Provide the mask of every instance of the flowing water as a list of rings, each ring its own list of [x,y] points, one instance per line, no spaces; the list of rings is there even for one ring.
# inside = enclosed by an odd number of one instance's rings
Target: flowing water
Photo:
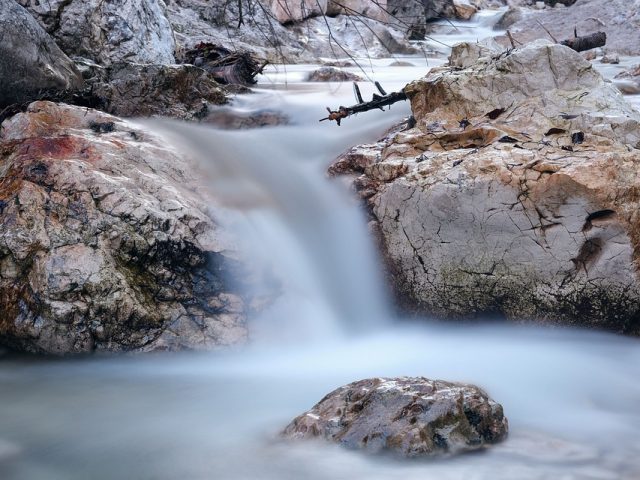
[[[287,113],[292,125],[242,132],[217,131],[213,128],[161,123],[146,124],[207,165],[225,227],[245,240],[241,246],[258,269],[271,271],[284,293],[264,314],[252,320],[252,345],[220,353],[50,360],[0,357],[0,480],[76,480],[127,479],[137,480],[434,479],[640,479],[640,341],[601,333],[502,324],[460,325],[402,321],[394,317],[387,301],[363,215],[345,189],[325,177],[326,166],[340,152],[352,145],[372,140],[409,112],[407,104],[397,104],[388,112],[373,112],[345,120],[342,127],[317,122],[326,107],[352,103],[350,84],[309,84],[302,81],[313,65],[272,69],[261,82],[257,93],[239,99],[234,106],[239,112],[271,107]],[[434,461],[404,461],[371,457],[322,443],[289,444],[278,440],[278,432],[292,419],[337,386],[368,376],[417,375],[479,384],[503,405],[511,425],[509,440],[481,453]],[[397,58],[362,63],[391,92],[442,60],[410,58],[414,66],[388,67]],[[370,85],[362,84],[364,95],[374,92]]]

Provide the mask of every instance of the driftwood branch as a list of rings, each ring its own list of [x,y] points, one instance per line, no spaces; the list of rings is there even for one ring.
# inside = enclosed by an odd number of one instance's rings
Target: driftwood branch
[[[377,88],[381,95],[373,94],[372,101],[364,102],[357,83],[354,82],[354,93],[356,98],[357,104],[347,107],[341,106],[336,110],[332,110],[328,107],[329,116],[319,120],[321,122],[327,120],[334,120],[340,127],[341,120],[352,115],[376,109],[384,110],[384,106],[389,106],[400,101],[406,101],[407,97],[404,91],[392,92],[387,94],[379,83],[375,82]]]
[[[606,44],[606,32],[597,32],[588,36],[577,37],[560,42],[561,44],[566,46],[578,52],[580,52],[603,46]]]

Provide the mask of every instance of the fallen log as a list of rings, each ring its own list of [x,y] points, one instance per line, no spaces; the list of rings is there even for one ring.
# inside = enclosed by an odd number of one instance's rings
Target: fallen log
[[[606,32],[597,32],[591,35],[583,36],[579,37],[577,36],[571,39],[565,40],[560,42],[561,45],[564,45],[578,52],[580,52],[604,46],[606,43]]]
[[[183,61],[204,69],[210,73],[216,81],[222,84],[231,84],[248,85],[256,83],[255,76],[262,72],[267,63],[259,63],[253,56],[246,52],[234,52],[221,46],[210,43],[203,42],[196,45],[191,49],[184,53]]]
[[[384,106],[389,106],[400,101],[407,101],[407,94],[402,90],[398,92],[392,92],[387,94],[378,82],[374,82],[381,95],[373,94],[372,101],[364,102],[357,83],[354,82],[354,91],[356,98],[357,104],[348,107],[340,106],[335,112],[327,106],[328,116],[319,120],[321,122],[327,120],[332,121],[336,121],[337,125],[340,126],[341,120],[352,115],[365,112],[370,110],[379,109],[384,111]]]

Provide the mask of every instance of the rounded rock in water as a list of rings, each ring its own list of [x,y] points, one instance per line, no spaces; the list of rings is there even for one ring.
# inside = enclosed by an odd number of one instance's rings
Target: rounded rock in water
[[[323,438],[350,448],[362,449],[372,453],[387,452],[407,457],[433,456],[453,454],[480,449],[503,440],[507,437],[508,425],[502,406],[494,401],[481,389],[472,385],[421,378],[401,377],[365,379],[339,388],[326,396],[310,410],[294,419],[283,432],[284,437],[290,439],[304,439]]]

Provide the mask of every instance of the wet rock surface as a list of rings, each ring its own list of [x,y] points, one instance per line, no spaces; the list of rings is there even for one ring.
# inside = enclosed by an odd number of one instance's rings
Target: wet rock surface
[[[210,104],[217,105],[227,102],[226,93],[207,71],[192,65],[148,65],[124,63],[117,63],[101,71],[98,77],[93,80],[91,94],[102,102],[104,110],[115,115],[126,117],[143,116],[165,116],[188,120],[200,119],[206,116]]]
[[[294,440],[322,438],[349,448],[361,449],[371,453],[387,452],[406,457],[427,457],[453,454],[480,449],[501,441],[507,437],[508,423],[501,405],[490,399],[484,391],[472,385],[423,378],[399,377],[366,379],[343,386],[330,393],[310,410],[293,420],[283,433],[283,437]]]
[[[543,41],[508,52],[486,55],[470,66],[435,69],[427,76],[407,86],[415,123],[376,144],[361,146],[339,159],[339,170],[365,172],[355,182],[382,232],[383,250],[390,263],[398,296],[408,309],[453,318],[495,313],[509,318],[598,327],[630,334],[640,334],[640,285],[638,275],[640,244],[637,185],[640,139],[640,114],[577,53],[565,47]]]
[[[3,122],[0,137],[0,312],[0,345],[23,351],[60,354],[97,351],[209,348],[241,342],[246,336],[243,299],[233,290],[239,266],[233,245],[217,224],[197,168],[150,134],[115,117],[89,109],[48,102],[35,102],[24,112]]]
[[[79,88],[84,81],[72,62],[58,47],[53,40],[27,11],[13,0],[0,0],[0,23],[2,27],[0,31],[0,109],[8,105],[31,100],[46,91],[57,91]]]

